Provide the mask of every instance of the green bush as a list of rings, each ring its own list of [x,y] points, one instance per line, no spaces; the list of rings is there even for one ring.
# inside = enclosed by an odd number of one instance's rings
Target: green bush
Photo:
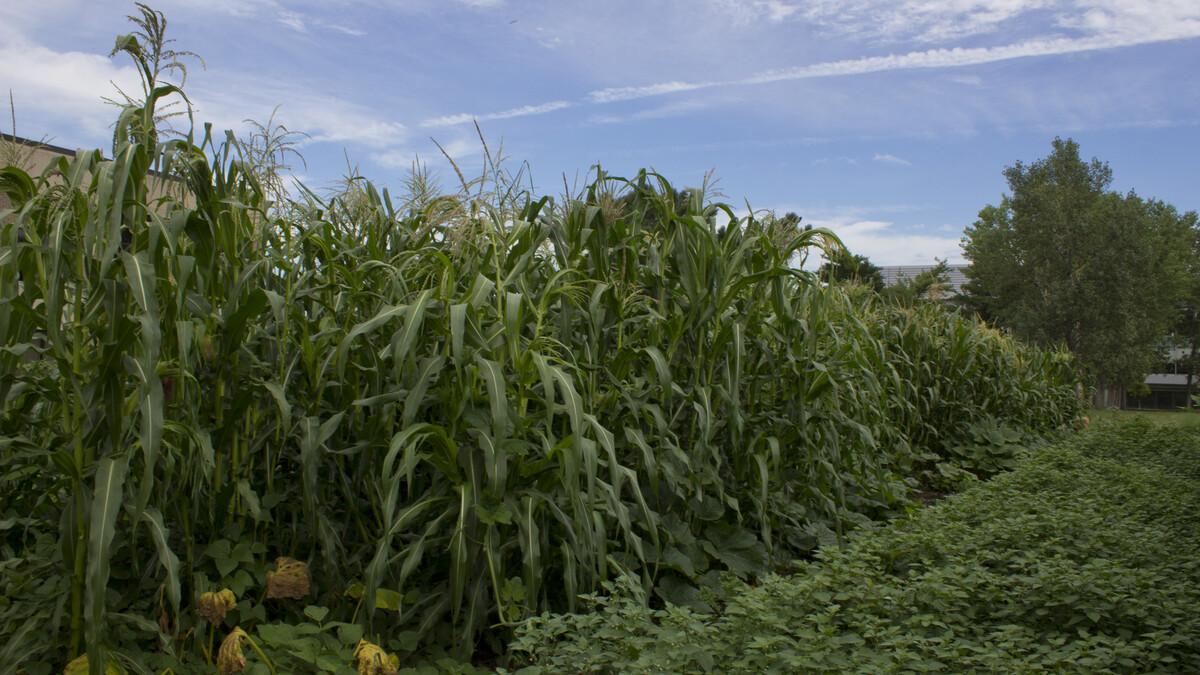
[[[529,655],[536,664],[521,672],[794,672],[825,671],[875,673],[942,672],[1187,673],[1200,671],[1200,590],[1194,582],[1200,572],[1200,475],[1200,442],[1194,435],[1141,423],[1101,424],[1071,441],[1039,449],[1012,471],[884,528],[859,535],[846,551],[824,551],[792,574],[765,576],[756,586],[727,578],[720,611],[708,616],[683,607],[650,610],[632,587],[613,587],[611,596],[592,598],[597,612],[584,615],[544,615],[527,623],[512,648]]]

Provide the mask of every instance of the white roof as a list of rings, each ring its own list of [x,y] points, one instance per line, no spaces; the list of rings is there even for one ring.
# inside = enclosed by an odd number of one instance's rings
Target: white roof
[[[937,265],[903,265],[901,266],[883,266],[879,268],[886,286],[892,286],[898,283],[901,278],[910,280],[922,273],[933,269]],[[950,283],[952,295],[961,292],[962,287],[968,280],[965,274],[968,265],[948,265],[947,274]]]

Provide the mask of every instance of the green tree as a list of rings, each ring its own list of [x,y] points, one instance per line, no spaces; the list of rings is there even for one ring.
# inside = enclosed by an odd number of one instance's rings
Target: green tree
[[[1040,345],[1065,344],[1100,383],[1126,384],[1141,378],[1156,358],[1155,348],[1170,327],[1186,289],[1187,269],[1194,213],[1181,215],[1168,203],[1108,191],[1113,176],[1108,166],[1096,159],[1081,161],[1077,142],[1055,138],[1053,154],[1030,165],[1019,162],[1004,171],[1011,191],[998,206],[986,205],[973,226],[966,229],[962,247],[972,264],[966,289],[973,305],[984,308],[998,324],[1011,328],[1017,336]]]
[[[853,255],[843,249],[832,253],[830,258],[817,270],[818,277],[823,283],[835,284],[855,281],[877,292],[882,292],[884,288],[884,281],[879,267],[871,263],[867,257],[860,255]]]
[[[1188,254],[1188,271],[1185,287],[1186,294],[1180,304],[1171,333],[1170,345],[1183,350],[1182,354],[1173,360],[1173,364],[1183,373],[1187,375],[1186,395],[1188,408],[1195,406],[1192,399],[1196,373],[1200,373],[1200,232],[1194,228],[1195,214],[1187,214],[1193,227]]]

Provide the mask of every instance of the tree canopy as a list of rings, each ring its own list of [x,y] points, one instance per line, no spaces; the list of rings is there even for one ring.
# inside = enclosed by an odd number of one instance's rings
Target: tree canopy
[[[1066,345],[1101,383],[1125,384],[1141,378],[1156,358],[1155,348],[1169,329],[1188,287],[1188,267],[1196,213],[1179,214],[1173,206],[1156,200],[1145,200],[1133,192],[1123,195],[1109,190],[1113,174],[1105,162],[1081,160],[1077,142],[1055,138],[1052,155],[1028,165],[1019,161],[1004,171],[1011,191],[997,206],[989,205],[980,211],[978,220],[964,232],[963,248],[972,265],[966,290],[973,304],[1020,337],[1040,345]]]
[[[877,292],[883,291],[885,284],[879,267],[871,263],[867,257],[860,255],[853,255],[843,249],[834,253],[818,270],[817,275],[822,282],[833,284],[855,281]]]

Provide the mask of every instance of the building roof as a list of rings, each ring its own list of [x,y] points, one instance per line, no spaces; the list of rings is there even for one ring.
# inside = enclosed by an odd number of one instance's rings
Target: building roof
[[[922,273],[934,269],[935,265],[903,265],[899,266],[883,266],[879,268],[886,286],[896,285],[902,278],[910,280]],[[959,294],[963,285],[969,281],[964,271],[970,267],[967,265],[948,265],[947,274],[952,294]]]
[[[39,140],[28,139],[2,132],[0,132],[0,141],[23,146],[28,148],[42,150],[51,153],[70,157],[76,155],[76,150],[54,145]]]

